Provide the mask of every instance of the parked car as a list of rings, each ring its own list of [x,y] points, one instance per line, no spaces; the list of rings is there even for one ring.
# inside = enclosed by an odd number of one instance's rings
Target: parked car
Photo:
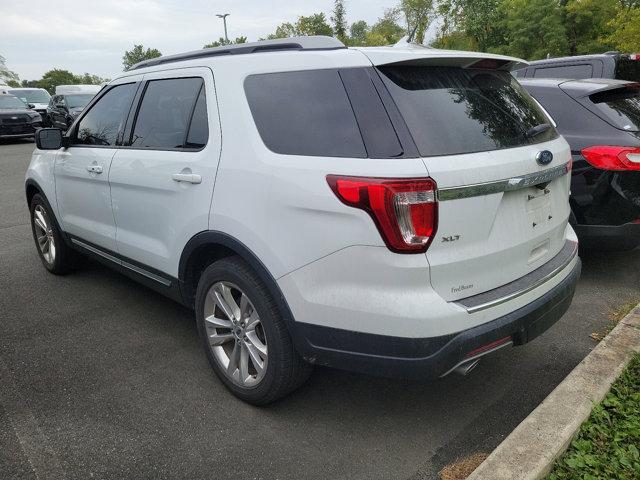
[[[38,112],[45,122],[47,111],[47,107],[51,98],[50,94],[45,89],[39,88],[8,88],[6,92],[19,98],[31,108]]]
[[[33,137],[37,129],[42,127],[42,120],[40,115],[35,111],[31,109],[20,99],[10,94],[0,94],[0,138],[16,138]]]
[[[640,54],[621,54],[617,52],[609,52],[604,54],[586,55],[546,59],[530,62],[528,66],[514,71],[514,75],[518,78],[551,78],[574,79],[603,78],[640,82]]]
[[[520,82],[542,105],[557,122],[557,128],[571,146],[573,161],[571,192],[572,224],[584,249],[632,249],[640,245],[640,83],[601,79],[579,80],[535,79],[525,79]]]
[[[480,357],[505,346],[528,343],[558,320],[570,304],[580,270],[576,236],[568,224],[570,149],[543,111],[508,72],[522,61],[513,58],[473,52],[455,52],[416,47],[347,48],[333,37],[300,37],[208,49],[140,62],[102,90],[63,137],[59,129],[41,129],[25,181],[36,247],[45,268],[56,275],[69,271],[74,251],[90,255],[193,309],[204,348],[215,373],[236,396],[255,404],[269,403],[293,390],[307,378],[311,363],[388,376],[427,378],[468,372]]]
[[[52,96],[46,111],[47,118],[47,122],[50,126],[59,128],[65,131],[67,130],[94,96],[94,93],[74,93],[70,94],[57,94]]]

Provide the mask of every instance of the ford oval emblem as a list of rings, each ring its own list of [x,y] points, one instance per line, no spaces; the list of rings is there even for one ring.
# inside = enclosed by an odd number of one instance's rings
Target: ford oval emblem
[[[538,164],[543,165],[547,165],[551,163],[553,159],[553,153],[547,150],[545,150],[537,153],[536,157],[535,157]]]

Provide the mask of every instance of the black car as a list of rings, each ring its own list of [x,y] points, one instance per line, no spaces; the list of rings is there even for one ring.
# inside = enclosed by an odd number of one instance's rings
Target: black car
[[[564,136],[571,146],[573,161],[570,204],[572,209],[571,222],[578,235],[582,247],[589,249],[632,249],[640,245],[640,83],[600,79],[578,80],[545,79],[533,80],[519,80],[529,92],[547,111],[557,124],[557,130]]]
[[[623,55],[618,52],[609,52],[602,54],[586,55],[546,59],[531,62],[527,67],[515,71],[514,75],[519,79],[540,78],[568,78],[573,79],[606,78],[640,82],[640,54]]]
[[[67,130],[89,102],[95,95],[92,93],[74,93],[70,94],[60,94],[52,96],[47,109],[47,121],[50,126],[60,128],[63,130]]]
[[[21,100],[13,95],[5,94],[0,94],[0,138],[14,138],[33,137],[37,129],[42,127],[42,118],[37,112],[31,109]]]

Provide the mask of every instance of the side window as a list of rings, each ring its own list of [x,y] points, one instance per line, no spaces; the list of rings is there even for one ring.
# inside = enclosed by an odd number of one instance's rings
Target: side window
[[[279,73],[259,74],[248,76],[245,81],[245,92],[256,126],[265,145],[274,153],[297,155],[366,158],[367,155],[354,113],[337,70],[315,70]]]
[[[538,68],[535,70],[534,77],[541,78],[556,78],[579,79],[593,78],[593,66],[590,64],[580,64],[578,65],[570,65]]]
[[[118,135],[123,131],[126,120],[136,89],[136,85],[132,83],[116,86],[112,88],[97,101],[79,123],[74,139],[76,144],[111,146],[115,145]]]
[[[186,148],[192,148],[197,149],[204,148],[207,144],[209,132],[208,129],[208,123],[205,88],[203,84],[201,88],[194,110],[189,129],[189,131],[185,145]]]
[[[148,82],[135,122],[131,143],[133,147],[156,149],[174,149],[187,147],[187,133],[192,115],[197,108],[196,101],[203,85],[203,80],[199,78],[178,78],[174,79],[153,80]],[[206,125],[206,100],[203,94],[198,116],[204,115]],[[196,126],[191,137],[195,142],[202,140],[202,126],[200,123],[200,139],[197,138]]]

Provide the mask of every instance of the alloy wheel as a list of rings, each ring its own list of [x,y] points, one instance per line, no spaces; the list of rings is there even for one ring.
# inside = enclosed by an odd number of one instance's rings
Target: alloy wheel
[[[56,252],[56,246],[51,223],[45,208],[41,205],[36,205],[33,212],[33,222],[35,229],[38,247],[43,257],[48,264],[51,265],[55,262]]]
[[[220,281],[213,284],[207,293],[204,308],[205,324],[208,342],[214,357],[224,373],[231,381],[243,387],[249,387],[257,385],[263,378],[266,371],[268,356],[266,336],[257,311],[248,296],[236,285],[229,282]]]

